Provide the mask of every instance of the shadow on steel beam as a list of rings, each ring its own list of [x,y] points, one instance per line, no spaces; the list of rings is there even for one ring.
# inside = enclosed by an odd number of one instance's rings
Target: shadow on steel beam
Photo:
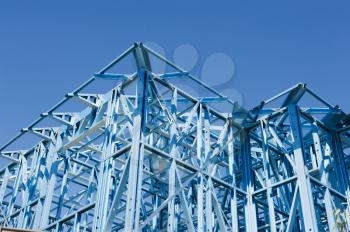
[[[41,232],[39,231],[30,230],[20,229],[10,228],[0,227],[0,232]]]

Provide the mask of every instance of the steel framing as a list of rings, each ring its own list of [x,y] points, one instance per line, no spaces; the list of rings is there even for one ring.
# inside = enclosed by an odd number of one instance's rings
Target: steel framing
[[[231,231],[340,231],[336,212],[340,210],[349,213],[350,192],[349,173],[350,118],[338,107],[330,104],[318,96],[304,84],[299,84],[247,111],[139,42],[135,44],[103,69],[28,126],[0,149],[2,158],[9,161],[0,171],[0,226],[47,231]],[[170,82],[175,79],[191,80],[209,93],[206,97],[195,97]],[[94,81],[113,81],[115,87],[111,91],[101,94],[83,93]],[[28,133],[37,136],[40,140],[28,149],[10,149]],[[117,65],[127,57],[132,57],[136,64],[134,73],[116,73]],[[61,108],[68,102],[77,100],[87,107],[79,112],[60,112]],[[165,63],[172,72],[157,74],[151,71],[154,58]],[[307,97],[313,100],[317,107],[304,107],[302,101]],[[41,126],[45,120],[54,120],[57,126]],[[227,104],[226,110],[220,110],[219,104]],[[344,226],[350,227],[350,220],[348,216]]]

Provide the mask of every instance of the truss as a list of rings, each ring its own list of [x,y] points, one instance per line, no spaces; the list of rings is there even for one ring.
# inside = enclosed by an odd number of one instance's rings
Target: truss
[[[349,173],[350,118],[336,106],[332,106],[303,84],[299,84],[247,111],[142,44],[136,43],[124,53],[45,113],[0,149],[3,167],[0,171],[0,226],[47,231],[231,231],[327,231],[340,230],[338,211],[349,213],[350,192]],[[86,90],[96,82],[107,82],[115,88],[106,93],[91,94]],[[186,92],[175,86],[188,80],[200,87],[202,96]],[[165,62],[168,72],[161,74],[152,72],[152,62]],[[136,70],[124,72],[122,62],[130,58],[134,60]],[[86,108],[73,112],[62,109],[70,102],[81,104]],[[29,135],[37,139],[28,149],[22,149]],[[346,217],[343,226],[349,228],[350,217]],[[303,107],[305,98],[307,105],[314,103],[315,107]]]

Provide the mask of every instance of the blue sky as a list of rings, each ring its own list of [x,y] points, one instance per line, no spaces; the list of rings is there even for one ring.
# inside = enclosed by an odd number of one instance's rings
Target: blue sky
[[[155,42],[164,48],[166,56],[171,58],[176,48],[184,44],[189,44],[197,50],[199,57],[198,70],[209,56],[215,53],[225,53],[235,61],[235,76],[230,88],[235,89],[243,96],[245,106],[249,108],[256,105],[261,101],[299,82],[305,82],[318,93],[333,104],[339,104],[345,111],[350,112],[349,98],[350,54],[350,1],[301,1],[297,0],[287,1],[170,1],[34,1],[0,1],[0,95],[1,99],[0,128],[0,145],[7,140],[62,98],[64,94],[72,90],[128,47],[135,41]]]

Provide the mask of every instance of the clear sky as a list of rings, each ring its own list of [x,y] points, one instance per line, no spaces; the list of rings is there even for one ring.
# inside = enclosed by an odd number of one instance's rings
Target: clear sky
[[[350,112],[350,93],[349,89],[350,65],[350,1],[295,0],[285,1],[278,0],[272,1],[135,1],[91,1],[85,0],[61,1],[17,1],[13,0],[0,2],[0,94],[1,100],[0,123],[0,144],[4,143],[11,137],[62,98],[64,94],[72,90],[136,41],[153,42],[162,47],[168,59],[175,59],[178,47],[189,45],[197,51],[199,59],[193,72],[200,77],[203,64],[214,54],[225,54],[234,61],[234,80],[229,83],[229,88],[239,93],[243,100],[243,105],[247,108],[257,105],[261,101],[299,82],[306,83],[319,94],[334,104],[339,104],[345,111]],[[208,80],[213,85],[223,83],[219,76]]]

